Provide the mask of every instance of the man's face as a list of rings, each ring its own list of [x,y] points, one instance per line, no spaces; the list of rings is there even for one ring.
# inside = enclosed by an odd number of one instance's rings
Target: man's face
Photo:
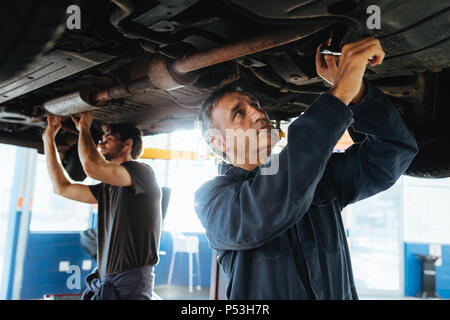
[[[108,132],[103,135],[102,140],[102,141],[99,145],[101,154],[105,157],[106,160],[110,161],[116,158],[120,157],[125,154],[124,145],[124,144],[121,140],[119,134],[116,133],[114,134]]]
[[[266,112],[261,109],[256,102],[246,95],[239,92],[233,92],[222,97],[213,110],[211,116],[214,126],[222,133],[222,137],[215,135],[211,141],[216,149],[226,154],[233,164],[241,164],[238,159],[244,159],[245,164],[255,164],[259,165],[265,162],[274,147],[274,140],[278,141],[278,134],[274,138],[275,130]]]

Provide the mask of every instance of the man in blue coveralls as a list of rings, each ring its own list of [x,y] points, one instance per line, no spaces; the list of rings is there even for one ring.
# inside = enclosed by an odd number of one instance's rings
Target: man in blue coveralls
[[[316,70],[321,77],[333,85],[329,91],[321,94],[305,112],[289,126],[287,145],[278,156],[279,167],[275,174],[262,174],[262,169],[272,164],[270,158],[257,157],[257,161],[247,161],[256,153],[269,155],[273,147],[270,139],[260,139],[260,144],[244,143],[239,147],[233,142],[238,135],[224,135],[231,130],[254,131],[259,133],[274,130],[267,115],[252,96],[239,90],[226,88],[213,93],[202,105],[199,115],[205,139],[215,152],[222,155],[229,162],[221,167],[220,175],[207,182],[197,190],[195,197],[195,209],[205,229],[210,246],[218,252],[218,261],[229,279],[226,295],[230,299],[358,299],[353,277],[349,252],[341,216],[341,212],[345,206],[378,193],[391,187],[408,167],[419,149],[414,137],[387,96],[363,78],[367,64],[374,66],[382,63],[385,55],[378,39],[366,38],[344,46],[339,61],[333,56],[321,56],[318,49],[316,55]],[[348,148],[345,153],[333,153],[333,148],[349,126],[365,135],[365,140]],[[244,161],[236,162],[236,155],[243,155]]]

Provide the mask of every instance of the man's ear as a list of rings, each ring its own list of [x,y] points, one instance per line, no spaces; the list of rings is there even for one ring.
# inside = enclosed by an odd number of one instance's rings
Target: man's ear
[[[226,153],[226,144],[224,139],[222,135],[215,135],[210,138],[211,145],[218,151],[224,154]]]
[[[127,147],[129,147],[131,151],[133,144],[133,140],[130,138],[129,138],[124,142],[124,146]]]

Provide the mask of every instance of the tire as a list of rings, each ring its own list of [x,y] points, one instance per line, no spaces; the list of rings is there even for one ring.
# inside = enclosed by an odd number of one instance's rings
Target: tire
[[[421,178],[429,178],[429,179],[450,177],[450,148],[448,148],[450,141],[450,133],[448,124],[450,120],[450,110],[448,107],[448,102],[450,98],[450,90],[448,90],[448,84],[450,80],[450,67],[438,73],[429,73],[425,74],[425,97],[423,102],[428,118],[433,120],[423,120],[424,115],[419,118],[404,117],[404,121],[414,133],[419,147],[418,153],[406,171],[404,175]],[[354,142],[361,142],[365,139],[365,135],[356,132],[350,127],[348,131]]]
[[[37,1],[9,0],[0,2],[0,29],[2,33],[2,39],[0,47],[0,81],[8,79],[15,76],[26,69],[29,65],[54,47],[56,41],[63,32],[65,27],[66,13],[67,8],[71,3],[65,0],[61,1]]]
[[[447,133],[432,139],[418,141],[419,150],[418,153],[404,174],[413,177],[433,179],[450,177],[450,148],[447,147],[450,141],[450,133]],[[347,130],[355,143],[361,143],[364,139],[364,135],[354,131],[350,126]]]
[[[448,148],[450,140],[450,133],[425,141],[418,141],[419,148],[419,152],[405,173],[406,175],[421,178],[428,178],[432,179],[437,178],[443,178],[450,177],[450,149]]]

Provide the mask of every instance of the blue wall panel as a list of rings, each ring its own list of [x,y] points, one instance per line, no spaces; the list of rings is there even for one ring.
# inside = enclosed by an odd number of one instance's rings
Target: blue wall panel
[[[92,269],[96,266],[95,262],[80,244],[80,237],[78,232],[45,233],[41,232],[29,233],[23,276],[21,299],[27,299],[42,298],[44,294],[80,293],[84,288],[84,280],[91,270],[81,270],[81,289],[68,289],[67,280],[72,274],[59,271],[59,261],[69,261],[70,265],[77,265],[81,268],[83,260],[92,260]],[[165,251],[166,255],[160,255],[160,262],[155,268],[155,285],[163,285],[167,283],[169,269],[172,252],[172,240],[169,232],[163,232],[161,239],[160,251]],[[209,247],[205,234],[200,233],[184,233],[188,235],[194,235],[199,237],[200,255],[201,287],[209,287],[210,281],[212,251]],[[172,285],[187,286],[189,282],[188,271],[188,255],[184,253],[177,253],[172,281]],[[193,262],[194,274],[198,271],[194,256]],[[195,287],[198,283],[198,279],[195,275],[193,283]]]
[[[27,249],[23,273],[21,299],[29,299],[42,298],[44,294],[80,293],[84,287],[84,280],[91,270],[81,270],[83,260],[92,260],[92,269],[95,268],[95,262],[81,245],[80,240],[79,233],[75,232],[68,232],[66,233],[30,233],[28,239]],[[81,275],[81,289],[69,289],[67,285],[67,280],[73,274],[59,271],[59,265],[60,261],[69,261],[69,265],[76,265],[80,267]]]
[[[429,244],[423,243],[404,243],[405,261],[405,296],[416,296],[421,288],[421,265],[416,255],[417,254],[429,254]],[[450,245],[442,245],[442,266],[436,266],[436,291],[441,298],[450,298]]]

